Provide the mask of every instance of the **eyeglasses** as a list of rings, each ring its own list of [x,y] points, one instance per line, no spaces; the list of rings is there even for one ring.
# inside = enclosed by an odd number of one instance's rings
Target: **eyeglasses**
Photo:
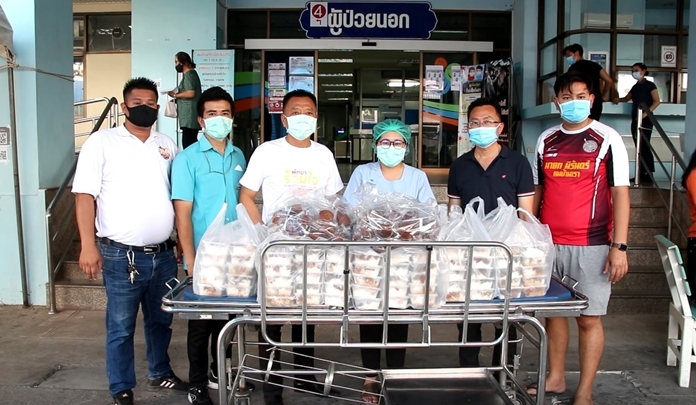
[[[485,127],[491,127],[496,126],[502,121],[483,120],[485,121],[471,121],[468,123],[468,127],[471,128],[477,128],[482,126]]]
[[[229,162],[229,166],[224,172],[216,171],[212,170],[211,164],[208,157],[208,151],[205,151],[204,154],[205,157],[209,168],[209,173],[213,173],[220,174],[224,176],[231,170],[232,166],[232,160],[231,158]],[[224,156],[223,157],[223,168],[224,166],[225,160],[226,160]]]
[[[375,146],[380,147],[385,149],[391,146],[392,146],[396,149],[402,149],[406,148],[408,144],[404,141],[398,140],[391,141],[387,139],[375,142]]]

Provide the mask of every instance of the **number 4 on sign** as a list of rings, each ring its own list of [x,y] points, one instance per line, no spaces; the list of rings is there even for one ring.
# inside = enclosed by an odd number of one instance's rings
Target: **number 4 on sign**
[[[328,27],[327,14],[327,3],[310,3],[310,7],[309,12],[310,10],[312,20],[310,25],[316,27]]]

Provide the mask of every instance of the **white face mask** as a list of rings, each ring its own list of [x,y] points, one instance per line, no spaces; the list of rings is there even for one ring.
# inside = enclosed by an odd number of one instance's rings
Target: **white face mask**
[[[287,124],[288,124],[287,131],[292,137],[300,141],[302,141],[310,137],[315,132],[317,119],[308,115],[295,115],[291,116],[286,116]]]
[[[639,80],[644,76],[639,72],[632,72],[632,76],[635,80]]]

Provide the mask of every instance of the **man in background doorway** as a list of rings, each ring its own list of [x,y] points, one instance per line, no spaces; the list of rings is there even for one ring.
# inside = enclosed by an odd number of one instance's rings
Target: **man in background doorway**
[[[610,92],[614,85],[614,81],[604,68],[594,61],[583,59],[583,47],[578,43],[567,46],[563,49],[562,53],[570,67],[567,71],[582,73],[586,75],[591,79],[594,99],[590,113],[590,118],[599,121],[603,110],[603,101],[610,101]],[[604,86],[599,82],[604,82]]]

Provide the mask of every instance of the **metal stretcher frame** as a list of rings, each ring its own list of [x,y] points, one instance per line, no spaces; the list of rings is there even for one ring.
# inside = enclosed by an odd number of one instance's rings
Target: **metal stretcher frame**
[[[245,353],[244,325],[258,325],[266,342],[279,348],[314,347],[389,348],[466,347],[475,347],[501,345],[501,366],[485,368],[491,371],[500,371],[500,382],[503,386],[508,378],[517,389],[524,403],[542,405],[544,401],[547,351],[547,337],[545,329],[537,317],[577,317],[587,306],[587,298],[568,285],[557,280],[572,293],[572,299],[563,301],[525,300],[516,301],[510,299],[512,279],[513,253],[507,245],[497,242],[338,242],[281,240],[270,243],[262,249],[260,256],[258,297],[265,297],[265,260],[268,251],[275,248],[290,248],[303,251],[302,297],[307,297],[307,255],[309,249],[341,248],[345,250],[344,283],[344,306],[338,309],[308,306],[305,298],[301,306],[290,308],[272,308],[262,299],[260,303],[233,301],[182,300],[187,279],[177,285],[163,298],[163,310],[191,319],[228,319],[230,315],[238,315],[222,329],[218,341],[218,369],[220,405],[227,405],[233,394],[227,392],[226,348],[231,343],[233,332],[237,331],[238,360],[241,368]],[[349,285],[350,251],[356,248],[382,249],[386,254],[386,270],[390,269],[391,251],[400,248],[420,248],[427,254],[424,309],[388,309],[389,277],[385,275],[381,293],[384,304],[382,310],[360,310],[350,309]],[[434,252],[440,252],[442,248],[468,249],[468,268],[466,280],[466,300],[461,303],[446,303],[437,308],[430,308],[430,272]],[[499,248],[509,259],[503,299],[491,301],[470,301],[474,248]],[[509,324],[518,329],[539,350],[538,393],[536,400],[529,396],[506,364]],[[421,342],[391,343],[387,341],[387,327],[388,323],[422,324]],[[503,332],[496,340],[484,342],[467,342],[466,334],[468,323],[501,323]],[[381,343],[355,343],[348,340],[350,325],[381,324],[385,326]],[[282,325],[286,323],[302,324],[302,342],[275,342],[267,334],[267,325]],[[449,342],[431,341],[430,324],[463,324],[462,341]],[[340,325],[338,342],[307,342],[307,325]],[[298,371],[274,371],[274,374],[291,376]],[[537,332],[536,337],[523,327],[530,324]],[[238,378],[240,389],[244,388],[244,376]]]

